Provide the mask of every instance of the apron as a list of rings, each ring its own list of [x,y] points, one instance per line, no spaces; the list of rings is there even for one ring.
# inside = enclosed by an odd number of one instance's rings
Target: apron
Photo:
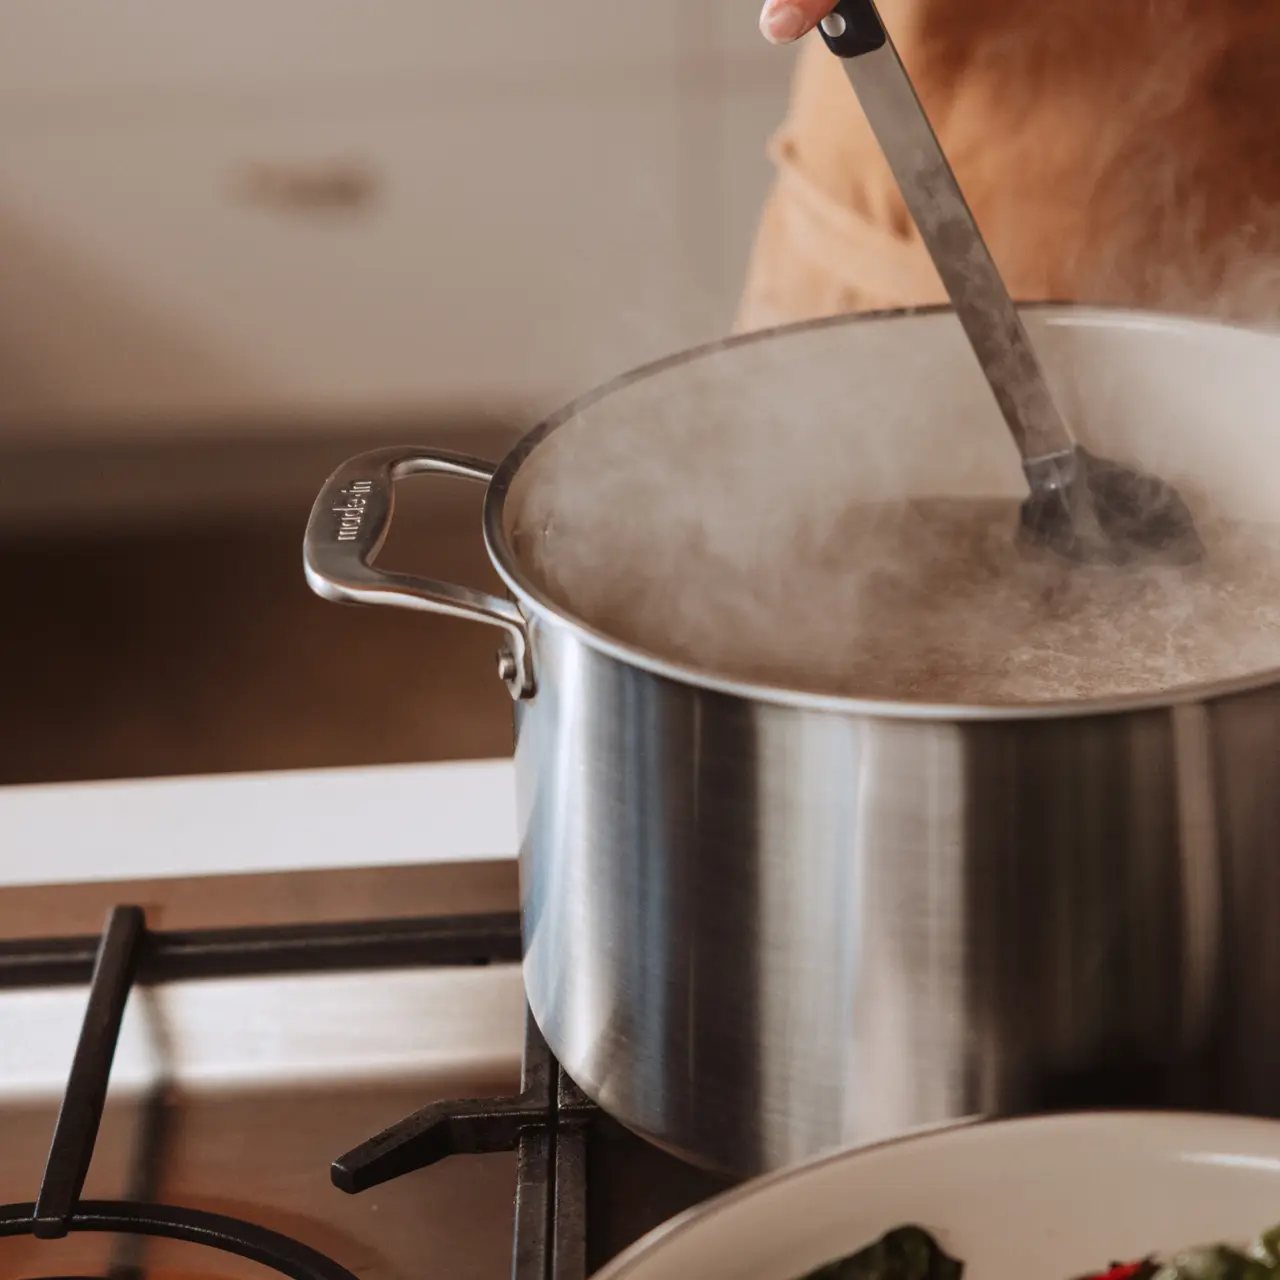
[[[1080,0],[1065,6],[1009,0],[883,0],[884,17],[1011,292],[1018,300],[1099,303],[1257,320],[1280,315],[1280,0]],[[735,328],[743,332],[837,314],[944,303],[946,296],[837,59],[812,35],[803,42],[786,121],[768,147],[776,175],[761,218]],[[1091,4],[1104,10],[1096,23],[1081,20]]]
[[[799,163],[794,139],[785,130],[774,137],[769,150],[778,175],[764,210],[736,328],[743,332],[829,315],[944,303],[947,295],[920,240],[876,219],[869,213],[839,202],[807,175]]]

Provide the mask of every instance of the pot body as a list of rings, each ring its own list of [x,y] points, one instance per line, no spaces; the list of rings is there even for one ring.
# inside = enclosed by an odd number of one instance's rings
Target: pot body
[[[814,405],[840,406],[850,382],[870,387],[869,449],[831,479],[835,498],[884,495],[873,462],[892,446],[912,464],[901,492],[1017,493],[1018,463],[996,427],[959,452],[928,436],[946,416],[993,412],[954,319],[920,316],[810,326],[704,353],[631,377],[531,433],[500,467],[424,449],[389,450],[354,461],[334,476],[317,502],[307,536],[307,576],[324,596],[478,617],[505,630],[500,669],[515,698],[526,984],[532,1013],[564,1068],[591,1097],[629,1127],[695,1161],[752,1175],[819,1152],[964,1118],[1089,1104],[1186,1106],[1280,1115],[1280,686],[1268,679],[1125,706],[1062,708],[1034,714],[880,706],[747,688],[654,661],[584,627],[523,577],[517,553],[524,478],[568,448],[635,435],[660,457],[650,471],[629,460],[622,480],[638,492],[618,518],[642,524],[678,467],[662,456],[662,423],[687,439],[692,411],[731,424],[735,449],[772,449],[773,418],[796,384]],[[1280,509],[1280,375],[1274,342],[1217,328],[1067,310],[1031,326],[1070,407],[1113,427],[1086,443],[1141,464],[1156,439],[1162,475],[1196,484],[1243,517],[1269,519]],[[512,599],[374,569],[398,476],[427,469],[488,482],[485,535]],[[788,418],[799,440],[776,460],[779,475],[822,434]]]
[[[538,697],[517,712],[527,997],[541,1029],[570,1076],[619,1120],[689,1157],[742,1174],[777,1167],[820,1151],[977,1114],[1003,1115],[1082,1104],[1176,1105],[1280,1114],[1280,948],[1274,923],[1280,902],[1280,694],[1272,689],[1168,709],[1081,718],[940,723],[792,708],[684,686],[599,653],[565,629],[537,633]]]

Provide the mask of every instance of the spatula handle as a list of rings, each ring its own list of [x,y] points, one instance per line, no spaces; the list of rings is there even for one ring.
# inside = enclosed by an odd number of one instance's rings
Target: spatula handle
[[[880,19],[874,0],[842,0],[819,27],[825,42],[841,61],[957,314],[1023,460],[1029,482],[1036,491],[1058,487],[1073,464],[1075,442],[1050,393],[1036,353],[901,60]]]
[[[848,59],[872,52],[884,46],[888,36],[873,3],[868,0],[841,0],[819,26],[819,31],[831,52],[842,58]]]

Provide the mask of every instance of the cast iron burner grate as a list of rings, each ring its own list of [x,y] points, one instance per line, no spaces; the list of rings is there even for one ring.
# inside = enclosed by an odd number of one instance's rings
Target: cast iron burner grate
[[[518,914],[188,932],[150,931],[140,908],[125,905],[112,911],[102,936],[0,943],[0,989],[90,984],[90,995],[37,1200],[0,1206],[0,1235],[58,1239],[79,1231],[131,1238],[151,1236],[186,1241],[253,1261],[293,1280],[356,1280],[340,1263],[291,1238],[239,1219],[138,1199],[90,1202],[80,1199],[97,1138],[126,1001],[133,986],[205,978],[518,963],[522,955]],[[518,1156],[512,1280],[583,1280],[645,1232],[730,1185],[728,1180],[694,1168],[632,1136],[600,1111],[569,1080],[528,1017],[521,1093],[513,1097],[439,1103],[423,1109],[333,1162],[332,1179],[341,1190],[355,1194],[451,1156],[512,1151]],[[140,1280],[146,1268],[126,1261],[113,1264],[108,1280]],[[422,1280],[434,1280],[429,1260],[424,1260]],[[45,1280],[89,1280],[63,1276]]]
[[[521,1093],[511,1097],[445,1102],[427,1106],[335,1160],[330,1171],[334,1185],[351,1194],[359,1193],[452,1156],[509,1151],[517,1152],[516,1220],[512,1280],[583,1280],[643,1235],[687,1209],[729,1188],[737,1181],[690,1165],[632,1135],[587,1099],[552,1055],[531,1016],[527,1018]]]
[[[242,1220],[193,1209],[135,1201],[82,1201],[80,1197],[93,1154],[126,1003],[135,982],[150,984],[183,979],[420,966],[452,966],[519,962],[519,917],[509,915],[315,926],[172,933],[147,931],[143,910],[126,905],[113,910],[101,938],[71,938],[0,944],[0,989],[90,983],[90,994],[37,1201],[0,1206],[0,1237],[27,1236],[53,1241],[74,1232],[164,1237],[243,1257],[295,1280],[356,1280],[345,1267],[299,1241]],[[132,1268],[113,1268],[112,1279],[139,1272]]]

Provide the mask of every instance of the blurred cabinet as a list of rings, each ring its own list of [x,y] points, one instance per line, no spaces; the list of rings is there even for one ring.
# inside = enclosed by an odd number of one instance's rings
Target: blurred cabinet
[[[783,111],[791,58],[764,46],[755,31],[755,0],[650,0],[627,6],[588,0],[507,0],[485,7],[432,0],[0,0],[0,442],[71,440],[87,431],[175,431],[192,422],[284,420],[296,425],[406,411],[441,420],[488,414],[520,421],[628,366],[726,331],[767,176],[763,143]]]

